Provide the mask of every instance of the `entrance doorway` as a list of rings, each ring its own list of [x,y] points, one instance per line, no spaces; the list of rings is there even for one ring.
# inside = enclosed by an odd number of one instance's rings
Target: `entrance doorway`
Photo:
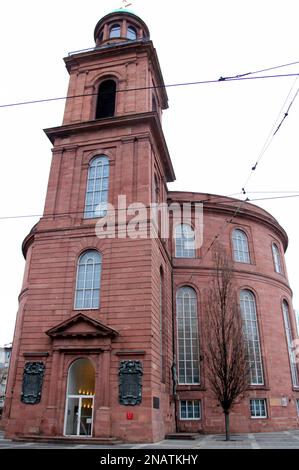
[[[95,381],[95,370],[89,359],[78,359],[69,367],[65,416],[64,435],[69,436],[92,436],[92,435]]]

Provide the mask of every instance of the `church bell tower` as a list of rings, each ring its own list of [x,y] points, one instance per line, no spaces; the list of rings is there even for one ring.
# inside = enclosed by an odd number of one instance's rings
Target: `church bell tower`
[[[137,204],[149,209],[150,204],[167,200],[167,182],[173,181],[175,177],[161,125],[162,113],[169,105],[156,51],[151,40],[148,28],[142,19],[127,10],[117,10],[106,15],[97,23],[94,33],[95,47],[71,53],[64,59],[70,79],[62,125],[44,130],[54,149],[43,216],[24,240],[23,247],[26,265],[22,289],[20,294],[5,412],[6,432],[8,437],[22,436],[103,439],[121,439],[131,441],[158,441],[174,429],[175,415],[171,369],[173,362],[171,272],[170,246],[158,236],[129,236],[127,229],[133,216],[132,205]],[[113,236],[100,236],[97,229],[114,207],[115,225]],[[145,215],[146,223],[151,223],[150,215]],[[120,195],[125,204],[119,207]]]

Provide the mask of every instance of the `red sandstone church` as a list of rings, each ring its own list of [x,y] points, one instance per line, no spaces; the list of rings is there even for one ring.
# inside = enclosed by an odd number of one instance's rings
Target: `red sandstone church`
[[[36,437],[95,438],[145,442],[162,440],[167,433],[178,431],[207,432],[224,432],[223,414],[207,385],[204,357],[199,352],[206,335],[202,328],[204,293],[213,276],[213,261],[208,248],[213,238],[222,228],[221,241],[232,259],[246,334],[251,369],[248,395],[236,404],[231,415],[231,431],[236,432],[272,431],[299,427],[299,373],[292,348],[296,330],[292,305],[292,292],[289,286],[284,258],[288,242],[286,232],[269,213],[247,202],[236,212],[240,201],[230,198],[184,192],[171,192],[166,187],[175,177],[161,125],[162,110],[168,108],[168,99],[157,55],[146,24],[132,12],[121,10],[106,15],[95,25],[95,48],[70,54],[65,61],[70,77],[68,96],[62,125],[44,130],[53,146],[53,156],[43,217],[24,240],[23,247],[26,265],[16,324],[4,417],[7,438]],[[125,195],[127,206],[137,202],[147,207],[152,203],[203,204],[203,241],[201,247],[189,243],[196,226],[192,223],[175,226],[177,237],[126,237],[126,221],[118,210],[116,221],[118,237],[98,237],[96,226],[106,216],[108,204],[117,208],[119,195]]]

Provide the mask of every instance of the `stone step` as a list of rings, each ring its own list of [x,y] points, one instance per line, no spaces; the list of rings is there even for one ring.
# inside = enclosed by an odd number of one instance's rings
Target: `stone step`
[[[171,433],[166,435],[165,438],[165,439],[178,440],[195,440],[199,438],[199,437],[203,435],[198,433],[192,433],[183,432],[179,433]]]
[[[51,436],[25,435],[21,437],[17,437],[13,438],[13,441],[19,441],[47,443],[76,444],[96,444],[101,445],[99,444],[107,445],[105,444],[113,445],[117,445],[123,443],[118,439],[113,437],[107,438],[80,437]]]

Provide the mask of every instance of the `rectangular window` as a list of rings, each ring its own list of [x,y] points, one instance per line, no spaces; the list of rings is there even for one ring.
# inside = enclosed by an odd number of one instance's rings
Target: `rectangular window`
[[[298,418],[299,416],[299,399],[296,399],[297,412]]]
[[[199,400],[181,400],[180,403],[180,419],[183,420],[200,420],[201,418],[201,401]]]
[[[250,401],[250,405],[251,417],[254,418],[267,418],[267,412],[266,399],[251,399]]]

